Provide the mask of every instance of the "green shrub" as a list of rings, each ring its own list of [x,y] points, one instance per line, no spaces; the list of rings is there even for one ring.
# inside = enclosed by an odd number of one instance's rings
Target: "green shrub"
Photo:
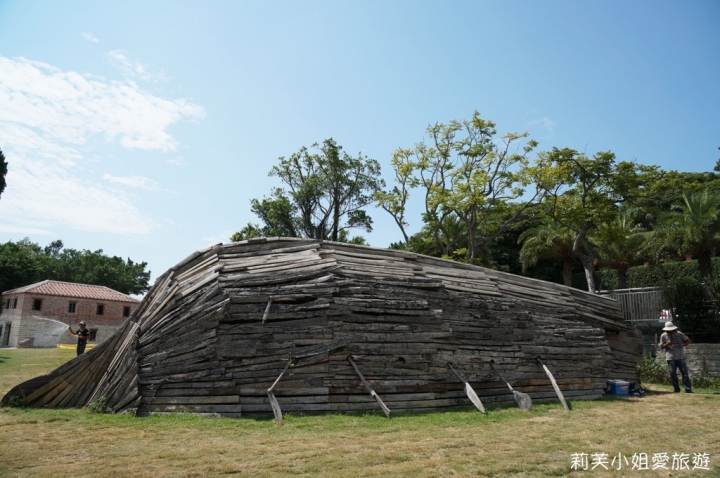
[[[709,372],[706,359],[703,356],[701,368],[699,376],[695,377],[691,377],[691,380],[693,387],[711,389],[720,390],[720,377],[714,376]]]
[[[660,361],[652,354],[649,353],[644,355],[641,363],[637,367],[638,375],[641,383],[670,384],[669,374],[666,364]]]
[[[12,397],[8,403],[9,406],[15,408],[26,408],[27,406],[26,398],[23,392],[22,394],[18,395]]]
[[[669,283],[677,280],[690,278],[700,280],[697,260],[689,261],[666,262],[661,264],[653,264],[645,266],[636,266],[629,269],[627,275],[627,288],[660,287],[666,286]],[[618,288],[617,271],[610,269],[603,269],[596,272],[596,283],[600,288],[608,290],[613,290]],[[712,259],[713,277],[720,277],[720,256]]]
[[[90,402],[87,406],[87,410],[91,413],[104,414],[114,413],[113,409],[107,405],[107,398],[103,396],[98,399],[98,400],[94,402]]]
[[[641,363],[637,367],[638,375],[641,383],[646,384],[650,383],[659,384],[670,385],[670,381],[668,369],[664,360],[661,360],[649,353],[644,355]],[[720,390],[720,377],[712,375],[709,371],[706,360],[704,358],[699,375],[695,376],[691,375],[691,383],[694,388],[700,388]]]

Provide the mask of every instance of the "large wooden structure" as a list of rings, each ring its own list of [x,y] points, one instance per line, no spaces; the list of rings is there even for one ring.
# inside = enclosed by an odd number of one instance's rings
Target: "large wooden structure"
[[[194,254],[159,277],[138,308],[110,340],[42,377],[18,385],[3,398],[4,403],[19,395],[32,407],[80,407],[103,398],[114,411],[132,410],[139,415],[180,410],[229,416],[272,412],[269,396],[274,394],[283,412],[342,412],[380,409],[354,371],[355,365],[391,411],[420,410],[470,404],[463,387],[446,365],[451,361],[485,403],[513,400],[513,396],[489,366],[491,360],[513,386],[536,400],[555,397],[553,386],[536,359],[539,355],[552,372],[567,399],[586,399],[601,396],[607,379],[637,380],[635,366],[641,355],[641,337],[625,324],[616,301],[556,284],[411,253],[329,242],[282,238],[262,239],[214,246]],[[283,370],[283,378],[267,393]]]

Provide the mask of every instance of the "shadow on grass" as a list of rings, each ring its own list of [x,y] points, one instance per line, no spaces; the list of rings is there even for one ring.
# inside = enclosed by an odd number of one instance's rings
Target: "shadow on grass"
[[[684,394],[684,392],[674,392],[670,387],[670,385],[662,384],[647,384],[647,386],[653,386],[653,389],[645,388],[646,395],[655,395],[659,396],[669,394],[679,393]],[[720,389],[714,388],[705,388],[701,387],[693,386],[693,390],[694,394],[707,395],[720,395]],[[656,387],[663,387],[663,389],[659,389]]]
[[[646,396],[659,395],[663,395],[676,393],[671,390],[660,390],[654,389],[656,390],[650,389],[645,389],[645,392]]]

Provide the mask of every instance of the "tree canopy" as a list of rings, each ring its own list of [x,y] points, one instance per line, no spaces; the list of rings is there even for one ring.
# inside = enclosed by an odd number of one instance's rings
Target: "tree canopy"
[[[674,205],[672,211],[666,214],[656,229],[649,234],[647,248],[657,257],[664,257],[670,254],[682,259],[687,255],[697,259],[701,278],[709,277],[712,273],[711,258],[717,253],[720,243],[720,194],[705,190],[683,197],[682,203]]]
[[[372,231],[372,219],[365,209],[374,202],[374,195],[385,185],[380,176],[380,166],[378,162],[360,154],[356,158],[348,154],[331,137],[320,144],[314,143],[310,149],[304,147],[287,158],[281,157],[268,175],[280,178],[284,186],[273,189],[269,197],[251,200],[251,210],[262,220],[262,225],[249,224],[232,236],[233,241],[258,236],[280,236],[325,239],[337,241],[341,239],[343,231],[358,228],[368,232]]]
[[[430,125],[426,130],[428,140],[417,143],[413,149],[396,149],[391,164],[395,173],[395,180],[400,186],[376,195],[377,204],[391,214],[402,232],[406,245],[410,246],[406,231],[405,208],[409,195],[408,187],[420,189],[424,202],[422,218],[425,232],[433,239],[442,256],[462,256],[470,263],[481,262],[488,245],[505,231],[509,224],[516,222],[525,216],[527,210],[540,203],[544,192],[539,188],[529,191],[532,181],[528,173],[529,155],[538,144],[525,133],[508,133],[496,140],[496,124],[483,118],[476,110],[471,119]],[[526,198],[507,215],[509,204],[522,197]],[[448,234],[448,227],[456,232]],[[496,221],[503,215],[504,221]]]
[[[65,248],[61,240],[54,241],[44,248],[26,238],[19,241],[0,244],[0,291],[6,291],[48,279],[71,282],[105,286],[126,294],[142,294],[148,290],[151,272],[146,270],[147,262],[135,263],[130,259],[124,260],[118,256],[106,256],[102,250],[91,251]]]
[[[562,146],[539,151],[537,142],[524,133],[498,135],[496,124],[475,111],[470,119],[429,124],[421,140],[413,146],[397,148],[390,159],[393,184],[385,189],[378,162],[363,156],[349,156],[332,138],[278,160],[269,173],[283,183],[263,198],[251,200],[251,209],[260,220],[259,224],[249,223],[233,235],[233,241],[260,236],[306,237],[365,243],[364,238],[348,236],[351,229],[373,230],[369,209],[373,205],[390,214],[400,233],[393,247],[563,283],[595,292],[599,269],[613,269],[622,288],[629,268],[642,263],[698,259],[701,278],[710,273],[709,259],[719,252],[720,232],[715,232],[715,212],[720,205],[720,159],[714,171],[689,172],[665,171],[658,166],[618,160],[612,151],[601,151],[590,154]],[[409,217],[420,206],[419,218]]]

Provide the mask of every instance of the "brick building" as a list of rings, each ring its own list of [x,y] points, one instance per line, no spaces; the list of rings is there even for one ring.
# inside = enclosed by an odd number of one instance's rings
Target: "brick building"
[[[60,343],[77,344],[77,339],[71,336],[67,329],[70,324],[77,331],[80,320],[84,320],[91,333],[91,343],[100,343],[106,339],[119,327],[138,305],[139,301],[129,296],[103,286],[98,286],[47,280],[2,293],[2,312],[0,316],[0,347],[5,346],[14,347],[19,346],[40,347],[54,347]]]

